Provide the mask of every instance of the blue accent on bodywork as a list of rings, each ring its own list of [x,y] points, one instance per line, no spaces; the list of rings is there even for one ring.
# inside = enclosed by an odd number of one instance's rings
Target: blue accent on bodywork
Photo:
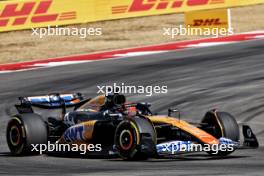
[[[222,144],[229,145],[230,144],[235,146],[239,146],[240,144],[240,143],[227,138],[222,137],[220,138],[219,139],[219,143]]]
[[[61,101],[61,100],[64,101],[66,106],[68,105],[72,105],[76,103],[74,102],[70,102],[72,101],[77,98],[72,94],[70,95],[62,95],[58,96],[54,95],[47,96],[33,97],[29,97],[28,96],[27,101],[33,104],[48,104],[50,106],[60,106],[62,104]]]

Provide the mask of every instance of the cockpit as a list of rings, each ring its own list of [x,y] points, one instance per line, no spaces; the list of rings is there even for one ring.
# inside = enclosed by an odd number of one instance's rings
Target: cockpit
[[[109,110],[113,112],[119,112],[124,114],[133,116],[139,113],[150,115],[151,113],[151,111],[149,109],[150,105],[145,103],[139,103],[127,102],[125,96],[120,94],[111,94],[109,95],[100,95],[93,98],[78,109],[77,111],[96,112],[105,111]]]

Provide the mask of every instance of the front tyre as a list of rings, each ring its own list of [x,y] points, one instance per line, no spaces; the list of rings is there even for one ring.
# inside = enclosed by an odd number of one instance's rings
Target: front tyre
[[[47,126],[46,124],[39,115],[31,113],[27,114],[20,114],[13,117],[8,123],[6,133],[6,137],[8,146],[12,154],[17,155],[27,155],[36,154],[36,152],[32,152],[32,144],[47,144],[48,134]]]
[[[215,110],[214,110],[207,112],[205,116],[202,121],[202,123],[206,123],[208,125],[207,126],[204,130],[206,131],[218,139],[222,137],[229,139],[233,140],[231,141],[239,142],[240,135],[239,132],[239,127],[235,118],[230,114],[226,112],[219,112]],[[231,154],[235,149],[231,150],[233,151],[220,151],[216,154],[209,152],[208,153],[212,155],[225,156]]]
[[[156,154],[156,134],[153,126],[150,121],[146,119],[138,117],[135,117],[134,119],[122,121],[117,127],[115,135],[115,147],[120,157],[126,160],[141,160],[146,159],[150,157],[154,157]]]

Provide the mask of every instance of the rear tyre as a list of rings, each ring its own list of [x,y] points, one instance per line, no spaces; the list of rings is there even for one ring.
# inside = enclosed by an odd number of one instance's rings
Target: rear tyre
[[[219,112],[215,110],[214,110],[207,112],[205,116],[202,121],[202,123],[204,123],[208,124],[206,128],[203,129],[218,139],[222,137],[230,139],[233,141],[234,141],[238,142],[240,137],[239,131],[239,127],[236,120],[235,119],[232,115],[226,112]],[[214,155],[221,156],[225,156],[231,154],[233,151],[234,153],[235,148],[231,151],[220,151],[216,154],[212,153],[213,152],[208,152],[209,154]]]
[[[10,150],[12,154],[17,155],[33,155],[37,154],[37,151],[32,151],[33,147],[32,148],[32,144],[47,144],[48,134],[47,126],[46,124],[39,115],[31,113],[27,113],[29,114],[20,114],[15,116],[8,122],[6,134],[7,143]]]
[[[117,127],[115,134],[115,147],[120,157],[126,160],[142,160],[147,159],[147,158],[156,156],[156,134],[153,126],[151,122],[146,119],[137,117],[134,118],[134,119],[122,121]]]

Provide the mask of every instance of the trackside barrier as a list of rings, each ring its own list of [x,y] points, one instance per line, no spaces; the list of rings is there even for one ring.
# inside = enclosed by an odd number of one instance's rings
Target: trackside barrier
[[[165,14],[176,13],[182,13],[197,10],[203,10],[244,6],[264,3],[264,0],[66,0],[10,0],[8,1],[0,1],[0,31],[8,31],[33,28],[38,27],[73,24],[117,19]]]

